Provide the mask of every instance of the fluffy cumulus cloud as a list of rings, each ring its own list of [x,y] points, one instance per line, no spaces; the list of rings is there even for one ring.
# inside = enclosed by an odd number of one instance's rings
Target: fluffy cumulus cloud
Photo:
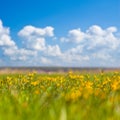
[[[119,45],[119,41],[117,37],[115,37],[114,33],[115,31],[116,33],[117,29],[116,27],[110,27],[104,30],[99,26],[95,25],[91,27],[87,30],[86,34],[86,38],[88,41],[88,48],[90,49],[94,49],[96,47],[102,47],[110,49],[117,49],[117,48]]]
[[[8,48],[6,49],[5,47],[4,52],[3,54],[7,56],[12,60],[17,60],[24,61],[30,59],[32,57],[37,55],[38,54],[34,51],[29,50],[21,48],[21,49],[16,48],[18,47],[14,47],[12,48]]]
[[[11,60],[19,60],[23,61],[26,60],[31,56],[35,56],[36,54],[36,52],[34,51],[28,50],[24,48],[18,48],[18,47],[15,42],[15,41],[11,39],[10,35],[10,31],[8,27],[4,27],[1,20],[0,21],[0,50],[2,54],[1,56],[5,56],[9,58]]]
[[[25,37],[29,38],[30,37],[31,39],[31,36],[35,36],[42,37],[49,36],[50,37],[54,36],[53,29],[54,31],[54,28],[50,26],[47,27],[42,29],[43,28],[37,28],[33,26],[29,25],[27,26],[25,26],[18,34],[21,36],[27,38]]]
[[[111,61],[112,63],[115,58],[116,60],[115,54],[117,55],[119,51],[120,47],[120,38],[116,36],[117,28],[113,26],[114,27],[109,27],[105,29],[103,29],[99,26],[98,25],[94,25],[90,27],[84,32],[83,32],[79,29],[74,29],[69,31],[67,37],[63,37],[61,38],[61,42],[72,44],[76,44],[74,45],[76,46],[68,50],[68,53],[72,55],[70,56],[77,55],[81,55],[83,56],[79,59],[88,60],[92,62],[92,60],[95,60],[99,62],[97,63],[106,63],[107,66],[107,62],[109,59],[109,64]]]
[[[45,42],[45,38],[48,37],[53,37],[54,35],[54,31],[53,33],[54,28],[49,26],[45,28],[41,29],[43,28],[37,28],[33,26],[32,26],[28,25],[30,26],[26,26],[17,34],[24,39],[24,43],[28,49],[41,50],[39,51],[45,50],[46,47]]]
[[[10,34],[10,32],[9,28],[7,28],[3,27],[2,21],[0,19],[0,47],[10,47],[15,46],[15,43],[11,38],[9,34]]]
[[[94,49],[100,47],[102,47],[112,49],[117,49],[117,48],[119,45],[119,40],[114,34],[114,32],[117,32],[117,28],[115,27],[110,27],[106,29],[102,29],[100,26],[94,25],[92,26],[87,30],[85,31],[87,32],[83,32],[79,29],[70,30],[68,33],[68,36],[66,37],[62,37],[61,40],[63,42],[70,42],[80,44],[85,44],[83,45],[87,47],[87,49]]]
[[[61,40],[63,42],[71,42],[78,43],[82,42],[82,41],[85,37],[85,33],[80,30],[80,28],[78,29],[74,29],[69,31],[68,36],[68,38],[62,37]]]
[[[56,66],[54,65],[71,66],[105,66],[118,65],[118,61],[120,52],[120,39],[117,35],[119,34],[116,27],[114,26],[106,28],[103,29],[103,28],[97,25],[90,26],[86,31],[82,31],[80,28],[69,30],[67,35],[60,38],[55,39],[53,38],[58,37],[54,35],[54,28],[50,26],[48,26],[44,28],[40,28],[29,25],[26,26],[18,32],[18,36],[22,39],[21,40],[22,47],[18,47],[17,43],[11,38],[10,34],[10,30],[8,27],[4,27],[2,22],[0,19],[0,63],[3,65],[8,65],[11,63],[18,65],[28,65],[32,66],[33,65],[37,66],[42,65],[50,65]]]
[[[44,52],[45,54],[49,56],[60,57],[62,54],[60,47],[57,45],[53,45],[55,46],[48,45],[45,51]]]
[[[0,55],[3,56],[4,56],[11,61],[18,62],[16,61],[21,61],[21,63],[28,65],[25,63],[31,63],[31,66],[34,62],[38,62],[34,65],[39,64],[48,64],[52,63],[50,59],[43,56],[51,57],[52,56],[56,57],[60,55],[61,54],[61,50],[59,46],[60,45],[51,45],[47,44],[46,39],[47,38],[53,38],[54,36],[54,28],[49,26],[48,26],[44,28],[37,28],[33,26],[26,26],[18,32],[18,34],[22,39],[21,43],[22,43],[24,47],[23,48],[19,48],[15,42],[15,41],[11,39],[10,35],[10,31],[8,27],[4,27],[2,23],[2,21],[0,21]],[[1,60],[2,62],[2,59]]]

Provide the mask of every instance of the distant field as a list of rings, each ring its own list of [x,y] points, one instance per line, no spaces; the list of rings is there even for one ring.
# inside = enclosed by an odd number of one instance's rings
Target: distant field
[[[56,73],[56,72],[48,74],[44,73],[39,74],[35,72],[29,72],[32,71],[23,72],[21,68],[22,73],[15,73],[11,74],[12,70],[18,71],[12,68],[13,69],[6,69],[10,72],[2,73],[0,75],[0,120],[120,120],[120,72],[106,72],[102,71],[98,73],[91,73],[75,72],[71,71],[62,73]]]
[[[85,67],[86,68],[82,67],[84,68],[77,67],[79,68],[75,67],[1,67],[0,70],[0,74],[3,73],[27,73],[35,71],[38,73],[60,73],[69,72],[71,70],[75,72],[79,72],[94,73],[98,73],[102,71],[107,72],[116,71],[120,71],[120,68],[99,68],[95,67],[97,68],[93,68],[87,67],[89,68]]]

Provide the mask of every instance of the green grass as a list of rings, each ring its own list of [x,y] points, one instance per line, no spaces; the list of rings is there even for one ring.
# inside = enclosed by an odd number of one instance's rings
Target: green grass
[[[75,73],[69,72],[71,73],[59,74],[38,74],[34,73],[26,74],[1,74],[0,77],[0,120],[120,120],[120,73],[98,73],[100,74]]]

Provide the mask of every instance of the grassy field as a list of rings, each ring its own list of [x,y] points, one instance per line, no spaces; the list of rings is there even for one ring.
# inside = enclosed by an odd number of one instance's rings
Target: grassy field
[[[67,73],[56,73],[48,74],[42,73],[44,74],[38,74],[34,72],[30,73],[8,74],[0,74],[0,120],[120,120],[120,72],[94,73],[87,73],[73,72],[71,71]]]

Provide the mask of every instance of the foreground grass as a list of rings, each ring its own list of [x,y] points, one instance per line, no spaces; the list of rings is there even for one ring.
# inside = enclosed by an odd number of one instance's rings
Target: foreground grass
[[[120,73],[116,72],[112,73],[87,74],[83,74],[70,72],[65,74],[50,74],[52,75],[44,74],[35,74],[37,73],[23,74],[19,75],[19,74],[0,75],[0,120],[97,120],[120,120]]]

